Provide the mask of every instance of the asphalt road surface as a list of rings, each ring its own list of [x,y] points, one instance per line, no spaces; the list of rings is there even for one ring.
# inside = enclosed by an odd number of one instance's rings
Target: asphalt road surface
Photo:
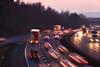
[[[89,41],[89,39],[86,35],[82,36],[78,35],[79,36],[73,35],[71,38],[72,41],[71,41],[74,45],[75,46],[82,52],[83,52],[97,61],[100,62],[100,43],[99,42],[95,42],[95,43]]]
[[[14,46],[10,52],[9,61],[8,59],[9,64],[10,65],[6,67],[63,67],[60,63],[61,59],[65,59],[71,61],[68,57],[68,55],[66,52],[65,54],[61,53],[59,51],[58,48],[59,45],[63,45],[61,44],[59,38],[58,40],[54,38],[54,37],[53,33],[50,33],[48,34],[50,38],[48,41],[44,40],[44,38],[45,34],[43,33],[41,33],[40,41],[39,44],[36,45],[35,43],[34,45],[29,43],[30,37],[30,35],[18,36],[10,38],[9,38],[3,42],[2,41],[2,45],[1,43],[0,46],[5,45],[8,43],[14,43],[10,45]],[[48,42],[52,45],[53,49],[57,51],[57,53],[58,51],[60,56],[60,57],[59,59],[55,59],[49,55],[51,54],[48,53],[48,49],[47,51],[44,47],[44,45],[47,41]],[[33,60],[29,59],[29,55],[30,51],[31,50],[34,49],[38,51],[39,52],[40,60],[38,61]]]

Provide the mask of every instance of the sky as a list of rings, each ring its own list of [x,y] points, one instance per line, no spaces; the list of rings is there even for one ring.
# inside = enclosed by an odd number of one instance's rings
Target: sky
[[[44,6],[45,4],[45,8],[46,7],[50,6],[51,8],[55,9],[60,12],[63,10],[66,11],[64,10],[69,10],[71,12],[86,13],[84,12],[88,13],[86,12],[95,12],[96,14],[96,12],[100,13],[100,0],[20,0],[23,1],[26,3],[32,3],[41,2]]]

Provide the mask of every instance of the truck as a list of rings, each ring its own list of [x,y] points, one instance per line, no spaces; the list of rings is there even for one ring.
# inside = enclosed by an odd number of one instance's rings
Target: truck
[[[38,29],[31,29],[31,38],[30,43],[33,44],[38,44],[39,42],[40,34],[40,30]]]

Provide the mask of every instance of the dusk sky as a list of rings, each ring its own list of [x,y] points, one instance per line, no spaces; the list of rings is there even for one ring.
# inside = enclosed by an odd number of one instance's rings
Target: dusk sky
[[[69,10],[71,12],[76,12],[80,13],[89,12],[100,12],[100,0],[20,0],[23,1],[26,3],[31,3],[40,2],[44,5],[46,6],[44,7],[48,7],[49,6],[55,9],[60,12],[63,10],[66,11],[64,10]]]

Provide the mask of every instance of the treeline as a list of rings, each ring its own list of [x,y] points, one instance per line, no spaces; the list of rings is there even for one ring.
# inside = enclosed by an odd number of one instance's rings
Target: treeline
[[[83,15],[79,15],[76,13],[71,13],[68,11],[64,11],[63,13],[63,11],[60,13],[57,11],[49,7],[47,9],[39,2],[32,5],[26,5],[23,3],[19,5],[18,3],[14,3],[13,0],[1,0],[0,5],[0,35],[7,35],[7,36],[11,35],[9,36],[13,35],[24,34],[29,32],[31,28],[32,28],[48,29],[48,28],[52,29],[54,24],[60,24],[66,27],[67,28],[71,27],[72,28],[78,28],[81,26],[79,25],[85,24],[89,23],[88,22],[85,16]]]

